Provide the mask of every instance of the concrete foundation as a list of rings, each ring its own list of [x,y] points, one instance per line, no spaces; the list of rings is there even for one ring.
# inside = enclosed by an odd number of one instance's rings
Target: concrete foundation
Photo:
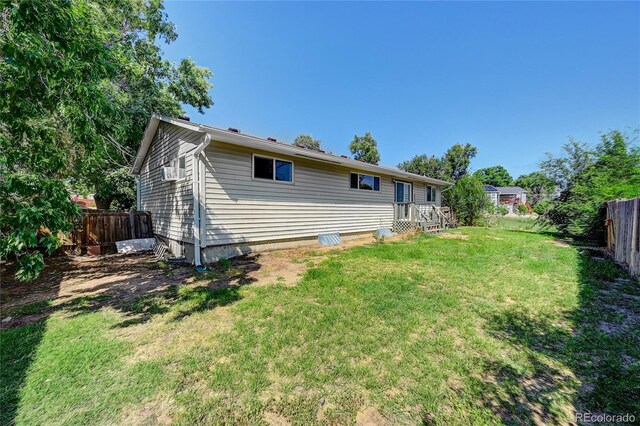
[[[222,259],[229,258],[251,253],[257,253],[267,251],[291,248],[313,246],[322,247],[318,242],[317,237],[308,237],[310,238],[292,239],[288,240],[270,241],[262,243],[242,244],[243,243],[219,246],[210,246],[202,249],[202,259],[205,264],[217,262]],[[372,231],[355,233],[341,234],[341,241],[346,241],[372,235]]]
[[[317,237],[303,238],[273,241],[269,241],[258,243],[241,243],[217,246],[210,246],[202,248],[201,255],[202,263],[207,264],[214,263],[222,259],[227,259],[247,254],[275,250],[299,247],[314,246],[322,247],[318,242]],[[167,238],[163,236],[156,235],[156,237],[164,242],[168,246],[171,253],[177,257],[185,257],[188,262],[193,263],[194,257],[193,244]],[[346,241],[373,235],[373,231],[344,234],[340,234],[341,240]]]

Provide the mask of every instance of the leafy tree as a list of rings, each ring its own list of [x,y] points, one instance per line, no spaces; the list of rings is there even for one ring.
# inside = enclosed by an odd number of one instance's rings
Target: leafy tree
[[[113,208],[119,210],[128,210],[134,207],[136,199],[135,184],[135,179],[129,172],[129,168],[124,168],[118,169],[107,176],[104,184],[97,189],[94,195],[97,207],[106,209]]]
[[[147,1],[85,0],[63,1],[34,0],[26,2],[4,2],[0,15],[0,198],[0,256],[16,256],[18,263],[17,278],[24,280],[36,278],[43,266],[43,256],[37,248],[42,245],[49,253],[59,246],[58,232],[67,232],[78,209],[70,200],[65,184],[74,181],[86,186],[100,186],[111,171],[129,164],[137,148],[150,113],[154,111],[174,115],[181,114],[181,103],[189,104],[201,110],[213,105],[209,94],[211,72],[186,58],[176,65],[164,59],[157,42],[173,42],[176,37],[174,26],[166,19],[161,0]]]
[[[468,169],[472,158],[474,158],[477,154],[477,148],[467,143],[466,145],[456,144],[447,150],[442,159],[444,170],[444,176],[453,181],[456,182],[462,177],[468,174]]]
[[[498,165],[496,166],[490,167],[477,170],[474,174],[482,183],[486,185],[499,186],[509,186],[513,184],[513,179],[506,169],[502,166]]]
[[[405,161],[396,166],[400,169],[412,173],[438,179],[445,179],[443,161],[437,157],[424,154],[415,156],[410,160]]]
[[[566,190],[579,174],[593,164],[595,153],[587,144],[569,138],[569,142],[563,145],[562,148],[566,155],[562,157],[554,157],[551,153],[546,153],[547,159],[541,162],[540,166],[542,170],[551,181],[562,191]]]
[[[478,224],[484,213],[490,204],[489,200],[482,186],[482,183],[476,176],[466,175],[460,178],[452,188],[443,193],[447,205],[451,207],[455,213],[461,225],[473,226]]]
[[[304,134],[300,134],[293,140],[293,145],[304,148],[317,151],[321,151],[321,141],[312,137],[312,136]]]
[[[528,174],[522,175],[515,180],[515,185],[527,190],[527,201],[534,206],[542,200],[547,199],[552,197],[555,190],[555,184],[543,171],[536,171]]]
[[[368,131],[362,136],[355,135],[349,146],[350,152],[354,155],[354,159],[373,164],[379,163],[380,159],[380,155],[377,148],[377,143],[370,133]]]
[[[452,181],[456,181],[467,174],[471,159],[477,155],[477,149],[469,144],[455,144],[445,152],[442,158],[431,156],[424,154],[415,156],[411,159],[398,164],[398,168],[405,171],[444,180]]]
[[[640,149],[632,143],[631,138],[616,129],[601,136],[601,142],[594,148],[572,140],[564,146],[565,156],[558,158],[550,156],[540,165],[549,178],[555,178],[555,183],[563,188],[559,196],[552,201],[544,216],[547,221],[557,226],[559,230],[578,238],[600,241],[604,241],[604,229],[603,222],[604,216],[603,203],[609,200],[620,198],[631,198],[640,196]]]
[[[545,215],[552,204],[552,201],[549,199],[543,199],[538,202],[537,202],[533,208],[535,213],[539,215]]]

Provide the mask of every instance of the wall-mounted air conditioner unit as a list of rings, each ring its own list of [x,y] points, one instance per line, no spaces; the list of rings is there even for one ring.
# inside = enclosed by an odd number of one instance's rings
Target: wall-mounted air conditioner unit
[[[179,179],[179,169],[176,167],[163,167],[162,170],[162,180],[165,181],[175,181]]]

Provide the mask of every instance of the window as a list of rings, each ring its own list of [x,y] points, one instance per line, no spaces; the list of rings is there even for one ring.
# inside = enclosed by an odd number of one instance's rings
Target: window
[[[353,189],[367,190],[380,191],[380,178],[377,176],[355,173],[351,173],[350,180],[350,187]]]
[[[426,201],[429,202],[436,202],[436,188],[432,186],[426,186]]]
[[[170,166],[176,171],[178,180],[181,179],[185,178],[186,174],[186,158],[184,155],[177,158],[174,158],[171,162]]]
[[[259,179],[263,179],[287,182],[293,182],[293,162],[254,155],[253,158],[253,177]]]
[[[275,180],[279,181],[292,182],[293,166],[292,162],[279,160],[275,160]]]
[[[410,203],[412,200],[412,184],[410,183],[399,181],[395,181],[395,203]]]

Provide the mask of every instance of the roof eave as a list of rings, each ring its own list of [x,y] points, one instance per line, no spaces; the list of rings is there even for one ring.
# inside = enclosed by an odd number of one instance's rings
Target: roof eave
[[[430,183],[436,185],[449,186],[454,185],[449,182],[386,167],[367,163],[349,158],[346,158],[293,146],[279,142],[275,142],[248,135],[244,135],[207,126],[200,127],[212,136],[212,140],[220,142],[292,156],[348,167],[358,170],[370,171],[374,173],[383,174]]]
[[[152,115],[146,128],[133,165],[130,171],[131,174],[135,175],[139,174],[152,142],[160,122],[162,121],[182,127],[197,132],[204,132],[200,125],[190,123],[186,121],[169,117],[159,114],[152,114]]]
[[[415,174],[392,168],[367,163],[349,158],[340,157],[333,155],[306,149],[278,142],[274,142],[253,136],[216,128],[158,114],[153,114],[147,126],[131,172],[135,175],[139,174],[159,124],[162,121],[198,132],[206,132],[212,136],[212,140],[277,153],[333,164],[340,165],[362,171],[369,171],[373,173],[384,174],[396,177],[443,186],[452,186],[453,183],[437,179]]]

